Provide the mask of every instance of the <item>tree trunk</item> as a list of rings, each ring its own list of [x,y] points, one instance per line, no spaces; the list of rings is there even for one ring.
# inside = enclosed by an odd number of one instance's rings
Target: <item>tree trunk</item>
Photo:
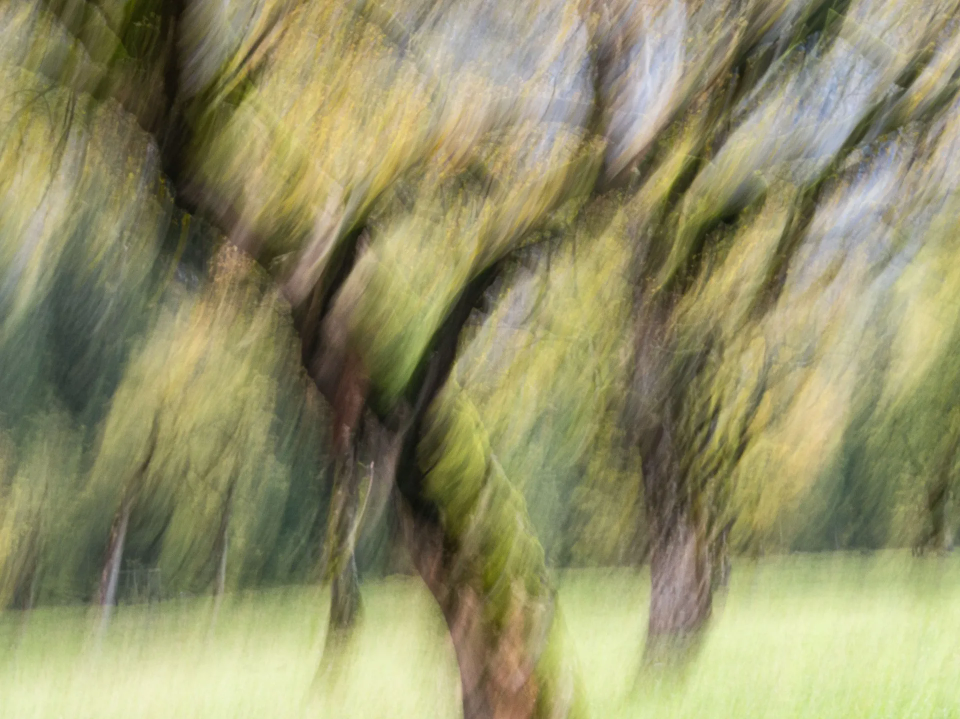
[[[414,565],[437,601],[447,624],[460,669],[464,719],[527,719],[534,717],[565,719],[583,712],[582,697],[570,651],[563,648],[563,623],[555,616],[553,596],[549,591],[541,548],[532,533],[524,502],[480,443],[472,445],[468,473],[435,477],[433,486],[424,476],[423,467],[437,467],[433,461],[420,457],[419,446],[425,441],[433,452],[450,445],[445,436],[458,437],[470,429],[470,415],[448,407],[442,418],[424,419],[453,368],[462,327],[498,275],[500,266],[496,263],[480,273],[466,286],[433,339],[416,374],[416,400],[409,405],[403,402],[382,419],[390,437],[384,444],[394,449],[387,473],[394,477],[404,538]],[[330,351],[337,346],[335,332],[332,341],[321,344],[337,360],[309,362],[312,377],[324,396],[334,395],[334,446],[340,459],[333,508],[355,506],[345,489],[358,483],[342,481],[347,466],[356,466],[352,453],[368,382],[361,362],[347,350]],[[472,502],[444,504],[445,495],[440,487],[451,480],[475,495]],[[330,529],[357,523],[343,521],[346,512],[339,512]],[[424,425],[431,425],[431,439],[424,440]]]
[[[415,567],[439,605],[449,630],[459,668],[464,719],[478,719],[492,716],[491,708],[482,688],[482,682],[488,649],[481,627],[479,602],[470,587],[450,587],[449,572],[444,566],[443,532],[428,522],[417,519],[402,499],[398,502],[403,538]]]
[[[159,431],[159,413],[154,418],[148,450],[132,482],[126,486],[120,508],[114,518],[108,543],[106,560],[102,571],[99,592],[99,603],[101,608],[100,634],[104,632],[109,622],[113,606],[116,606],[118,584],[126,535],[135,494],[136,488],[142,481],[156,449]]]
[[[533,717],[563,719],[584,714],[583,697],[571,649],[563,646],[565,632],[546,573],[542,549],[534,535],[524,501],[484,442],[458,444],[468,433],[483,433],[466,404],[459,401],[455,385],[446,399],[437,401],[451,374],[462,329],[501,269],[495,264],[470,280],[434,338],[433,350],[423,367],[423,380],[406,420],[394,423],[401,429],[403,443],[396,474],[402,532],[414,565],[438,603],[447,624],[460,671],[464,719],[529,719]],[[441,460],[454,452],[456,469]]]
[[[648,664],[670,659],[672,654],[681,659],[693,647],[710,614],[712,601],[711,559],[702,507],[698,507],[679,462],[668,420],[645,437],[640,447],[643,475],[644,495],[650,538],[650,561],[651,589],[645,659]]]
[[[651,556],[651,594],[647,644],[648,653],[666,643],[683,643],[700,631],[711,613],[711,575],[709,557],[703,533],[686,514],[678,517],[653,545]]]
[[[229,527],[232,511],[232,503],[235,486],[232,482],[228,488],[220,523],[218,530],[217,545],[218,554],[215,593],[218,605],[225,591],[227,563],[229,544]]]
[[[349,558],[341,569],[333,578],[331,588],[331,602],[328,637],[347,632],[355,625],[359,617],[362,606],[355,558],[351,552]]]
[[[41,557],[42,553],[39,520],[30,529],[30,533],[25,541],[26,548],[24,554],[24,569],[22,575],[14,580],[12,600],[12,606],[24,611],[24,615],[28,615],[33,606],[39,581]]]
[[[928,540],[928,547],[934,551],[942,551],[946,544],[946,515],[949,481],[944,472],[928,493],[928,510],[930,518],[930,530]]]
[[[334,478],[334,486],[328,531],[326,573],[331,582],[331,602],[326,645],[343,640],[357,622],[362,608],[354,553],[360,515],[360,480],[357,463],[357,450],[360,440],[363,411],[368,381],[360,359],[349,353],[338,384],[333,404],[334,416],[334,449],[337,454]]]
[[[222,541],[217,572],[215,593],[218,599],[222,598],[225,592],[227,562],[228,556],[228,537],[224,531]]]
[[[105,629],[108,623],[112,612],[112,608],[116,603],[118,583],[126,534],[128,528],[131,505],[130,497],[125,497],[117,514],[114,519],[107,550],[107,557],[102,572],[99,593],[99,603],[101,607],[101,629]]]
[[[955,455],[957,451],[955,447],[943,459],[935,477],[927,487],[926,498],[926,525],[925,530],[915,545],[913,552],[915,556],[921,556],[928,550],[938,552],[944,552],[949,549],[950,537],[947,514],[950,495],[951,479],[951,472]]]
[[[564,628],[551,596],[547,600],[527,595],[520,580],[513,582],[512,602],[505,621],[499,624],[488,621],[484,597],[478,589],[481,579],[463,568],[471,564],[470,559],[452,552],[441,528],[431,521],[417,518],[402,498],[399,503],[403,537],[415,566],[439,605],[449,630],[459,669],[464,719],[529,719],[535,717],[565,718],[583,715],[582,695],[575,666],[568,650],[562,647]]]
[[[217,567],[214,591],[214,603],[210,626],[210,632],[215,628],[225,592],[229,543],[229,528],[232,512],[232,506],[235,484],[231,483],[228,488],[221,517],[216,544],[217,552]]]
[[[728,587],[731,568],[729,545],[729,534],[733,525],[732,520],[724,526],[711,544],[710,560],[712,573],[711,578],[711,588],[715,590]]]
[[[362,603],[355,557],[355,532],[358,519],[358,502],[359,496],[354,446],[351,442],[346,452],[341,452],[335,466],[334,491],[331,504],[326,545],[325,576],[330,582],[331,591],[329,615],[321,662],[314,680],[315,685],[339,682],[341,670],[346,663],[349,648],[362,613]]]
[[[359,499],[359,484],[354,451],[352,447],[338,459],[335,471],[335,486],[331,512],[328,545],[327,576],[331,581],[331,605],[328,628],[327,643],[350,631],[358,619],[361,609],[358,577],[354,552]]]

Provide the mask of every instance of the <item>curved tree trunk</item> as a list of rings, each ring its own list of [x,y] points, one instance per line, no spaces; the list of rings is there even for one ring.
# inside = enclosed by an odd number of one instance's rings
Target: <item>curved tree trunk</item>
[[[439,605],[449,630],[459,669],[464,719],[528,719],[534,717],[574,717],[583,715],[582,693],[576,668],[562,646],[565,630],[551,593],[544,597],[529,596],[518,578],[514,581],[510,608],[503,622],[491,621],[480,587],[482,582],[478,574],[463,567],[477,564],[451,548],[451,538],[434,522],[417,517],[405,500],[399,500],[403,538],[415,566]]]
[[[424,369],[424,378],[403,433],[397,476],[403,534],[415,566],[438,603],[447,624],[459,667],[464,719],[515,719],[576,717],[584,714],[583,697],[571,650],[563,647],[565,632],[547,576],[542,549],[532,531],[523,498],[504,475],[486,442],[463,442],[462,437],[485,433],[468,400],[450,377],[462,328],[501,269],[495,264],[468,283],[435,336],[432,353]]]
[[[454,451],[451,444],[468,433],[482,431],[469,411],[464,412],[456,391],[445,402],[438,399],[450,376],[463,326],[499,273],[497,263],[476,275],[462,290],[423,357],[407,398],[371,424],[372,432],[382,423],[383,436],[372,443],[383,447],[383,473],[390,476],[401,498],[400,514],[404,539],[414,564],[436,600],[447,623],[460,670],[465,719],[527,719],[533,717],[566,718],[582,713],[582,695],[569,651],[562,651],[563,626],[555,616],[553,595],[546,580],[542,549],[531,532],[523,498],[510,483],[483,443],[468,443],[468,466],[460,473],[438,470],[434,461],[422,455]],[[333,434],[338,466],[330,529],[337,537],[331,545],[351,549],[334,553],[346,560],[352,553],[352,534],[342,530],[357,523],[350,516],[356,509],[355,447],[369,384],[360,356],[348,347],[341,327],[328,328],[322,343],[311,342],[302,320],[299,324],[306,365],[320,392],[332,400],[334,413]],[[351,587],[349,572],[334,590]],[[330,622],[339,622],[337,606],[333,608]],[[329,573],[338,577],[340,567]]]

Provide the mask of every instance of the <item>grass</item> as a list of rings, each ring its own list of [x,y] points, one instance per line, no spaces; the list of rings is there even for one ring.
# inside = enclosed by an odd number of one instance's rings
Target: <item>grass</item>
[[[729,592],[718,598],[715,615],[698,656],[681,675],[639,669],[645,621],[646,577],[626,572],[577,571],[563,576],[560,595],[567,628],[578,655],[593,717],[692,717],[931,718],[960,716],[960,558],[916,559],[900,554],[880,554],[869,558],[852,555],[793,557],[735,565]],[[99,650],[90,638],[90,615],[84,608],[36,609],[24,627],[17,612],[0,615],[0,646],[15,647],[0,657],[0,718],[47,719],[310,717],[458,717],[459,710],[456,668],[441,619],[429,596],[415,580],[393,578],[364,585],[365,616],[361,631],[341,669],[339,680],[311,690],[323,643],[326,610],[324,593],[311,589],[264,592],[227,599],[211,631],[209,600],[176,601],[152,606],[120,607]]]

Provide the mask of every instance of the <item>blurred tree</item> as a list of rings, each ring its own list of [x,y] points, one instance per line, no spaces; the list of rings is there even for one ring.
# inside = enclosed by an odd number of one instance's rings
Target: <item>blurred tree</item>
[[[800,370],[791,358],[801,356],[783,340],[798,341],[810,349],[830,347],[836,327],[861,329],[878,293],[889,286],[891,258],[909,258],[914,250],[891,236],[887,252],[872,252],[864,263],[844,262],[863,235],[852,231],[853,199],[894,202],[895,182],[909,156],[909,135],[877,174],[865,175],[877,136],[892,126],[874,123],[885,104],[890,83],[925,62],[927,42],[954,32],[932,6],[901,23],[902,3],[865,1],[822,16],[814,4],[772,7],[743,14],[726,6],[680,14],[673,22],[679,35],[725,39],[722,52],[707,42],[682,61],[679,77],[703,58],[724,68],[716,84],[687,109],[655,158],[630,206],[638,250],[635,396],[631,421],[639,440],[650,539],[652,586],[648,647],[685,635],[695,635],[711,612],[711,546],[726,535],[730,518],[749,506],[750,483],[780,506],[790,497],[760,475],[737,469],[747,455],[750,469],[766,449],[750,450],[753,439],[804,407],[775,406],[789,386],[827,387],[831,392],[816,399],[824,411],[849,406],[848,360],[819,362],[810,372]],[[879,52],[872,38],[882,35],[896,52]],[[837,413],[829,435],[839,437],[846,415]],[[855,286],[869,293],[858,308],[852,301]],[[683,82],[663,88],[665,98],[685,90]],[[923,188],[903,203],[927,204]],[[881,220],[876,204],[860,207],[860,219],[869,212]],[[798,111],[797,103],[819,109],[810,116]],[[833,222],[849,201],[848,218]],[[707,13],[716,26],[699,27]],[[847,233],[846,244],[828,244]],[[915,118],[930,110],[919,104]]]
[[[23,609],[30,609],[36,601],[44,572],[49,569],[50,545],[55,546],[63,532],[68,530],[65,520],[75,487],[72,480],[75,475],[81,447],[79,432],[65,412],[53,410],[28,419],[29,430],[26,440],[20,444],[20,453],[7,436],[0,436],[0,463],[0,599],[0,607],[14,605]]]
[[[231,575],[234,586],[256,542],[260,511],[277,518],[285,501],[287,477],[280,472],[272,453],[276,372],[284,345],[277,340],[281,326],[276,297],[264,296],[236,251],[222,248],[212,280],[195,304],[181,300],[177,314],[158,325],[132,365],[115,396],[88,491],[92,504],[110,506],[109,494],[119,497],[101,583],[101,603],[108,606],[115,600],[116,581],[130,520],[144,543],[162,542],[158,560],[168,587],[195,591],[212,583],[218,598],[223,592]],[[228,564],[228,549],[232,544],[236,560]]]
[[[362,516],[381,517],[395,485],[404,543],[446,617],[461,669],[465,716],[563,716],[583,711],[547,569],[550,563],[626,557],[646,545],[653,577],[647,647],[695,636],[707,619],[728,542],[762,548],[789,522],[784,547],[806,524],[845,530],[843,542],[880,542],[880,513],[901,524],[903,477],[873,471],[895,417],[942,423],[950,411],[923,409],[916,378],[953,376],[934,362],[956,323],[944,315],[927,335],[914,320],[955,289],[950,232],[956,209],[958,23],[953,0],[751,0],[735,3],[545,0],[520,6],[488,1],[349,3],[231,0],[46,0],[0,7],[3,141],[0,180],[0,352],[17,358],[8,423],[12,427],[54,392],[97,449],[87,484],[85,533],[111,535],[101,585],[111,602],[123,551],[152,552],[180,586],[216,586],[270,574],[265,561],[301,571],[323,556],[334,586],[332,628],[350,625],[358,604],[355,555]],[[225,236],[270,269],[293,308],[302,365],[332,409],[330,421],[289,360],[278,298],[264,297],[252,270],[226,251],[197,298],[183,257]],[[950,431],[942,447],[923,437],[927,538],[942,543],[956,444]],[[327,532],[322,509],[302,506],[322,499],[320,433],[328,433],[333,474]],[[9,555],[36,557],[32,538]],[[33,441],[11,428],[17,449]]]

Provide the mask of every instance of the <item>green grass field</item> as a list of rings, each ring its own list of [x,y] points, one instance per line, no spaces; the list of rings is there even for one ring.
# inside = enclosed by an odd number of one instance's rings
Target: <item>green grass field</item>
[[[699,655],[682,675],[640,669],[648,579],[628,572],[577,571],[562,577],[560,596],[568,630],[579,659],[593,717],[808,717],[825,718],[880,717],[960,717],[960,557],[915,559],[899,554],[796,557],[735,564],[729,592],[718,597],[715,615]],[[0,614],[0,639],[8,649],[0,659],[0,718],[49,719],[304,717],[458,717],[456,669],[441,620],[428,594],[413,579],[395,578],[364,585],[366,611],[360,635],[344,662],[338,679],[311,690],[323,642],[326,608],[323,592],[303,589],[259,593],[227,599],[211,632],[209,600],[174,601],[152,606],[120,607],[99,650],[91,640],[89,613],[83,609],[39,609],[24,626],[18,613]]]

